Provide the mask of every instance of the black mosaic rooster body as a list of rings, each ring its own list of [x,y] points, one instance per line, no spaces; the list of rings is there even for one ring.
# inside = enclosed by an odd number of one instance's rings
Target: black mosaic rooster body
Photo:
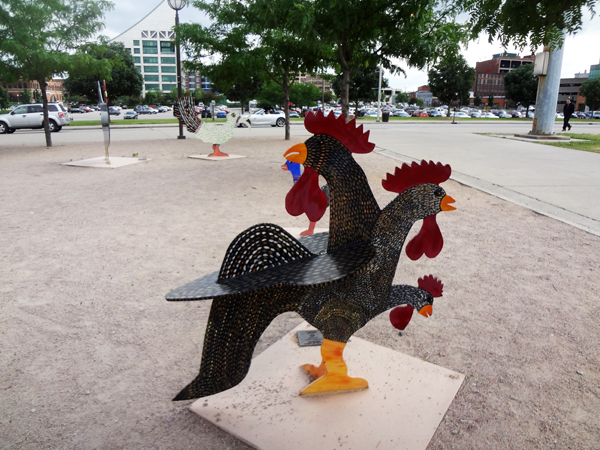
[[[167,300],[194,300],[213,298],[204,344],[200,373],[174,400],[182,400],[208,396],[230,388],[241,382],[248,372],[254,348],[263,331],[276,316],[286,311],[295,311],[323,333],[324,341],[321,350],[323,361],[320,366],[302,366],[317,380],[303,391],[304,395],[343,390],[355,390],[367,387],[366,380],[348,377],[342,355],[343,349],[350,336],[376,316],[398,305],[407,304],[417,309],[426,316],[431,313],[433,298],[441,295],[441,283],[436,280],[419,287],[392,285],[396,269],[406,236],[416,221],[433,216],[443,209],[455,209],[448,205],[452,200],[438,184],[449,177],[449,167],[425,163],[419,166],[405,167],[387,180],[387,189],[400,193],[385,209],[380,210],[370,189],[365,175],[338,134],[320,133],[286,152],[287,158],[313,169],[326,179],[330,190],[330,234],[311,235],[298,241],[276,225],[262,224],[252,227],[239,235],[228,249],[220,272],[199,279],[168,294]]]

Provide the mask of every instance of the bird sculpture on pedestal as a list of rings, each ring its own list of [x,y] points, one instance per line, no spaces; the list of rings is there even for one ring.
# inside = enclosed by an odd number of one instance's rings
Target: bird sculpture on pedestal
[[[305,118],[305,127],[314,135],[304,143],[293,146],[284,155],[287,159],[304,165],[305,172],[286,197],[286,207],[295,214],[328,207],[318,183],[318,175],[323,175],[329,187],[330,220],[329,233],[314,234],[297,240],[279,226],[272,224],[258,224],[239,234],[227,249],[220,271],[198,279],[167,294],[167,301],[213,299],[206,331],[199,375],[176,396],[175,401],[208,396],[238,385],[248,372],[256,343],[270,322],[281,313],[295,311],[323,334],[320,364],[301,367],[316,379],[299,394],[308,395],[365,389],[369,385],[365,379],[350,376],[342,354],[349,338],[376,316],[401,305],[408,305],[426,317],[432,314],[433,299],[442,295],[442,283],[431,275],[420,279],[418,287],[392,284],[406,236],[416,221],[424,220],[423,229],[407,247],[408,256],[414,260],[425,254],[433,258],[442,250],[443,240],[434,216],[440,212],[453,210],[453,200],[439,185],[451,176],[450,166],[425,161],[402,166],[383,181],[383,188],[399,194],[384,208],[380,210],[364,174],[351,153],[369,153],[375,145],[368,142],[368,134],[351,122],[318,113]],[[412,314],[412,309],[404,308],[390,317],[395,326],[404,327]]]

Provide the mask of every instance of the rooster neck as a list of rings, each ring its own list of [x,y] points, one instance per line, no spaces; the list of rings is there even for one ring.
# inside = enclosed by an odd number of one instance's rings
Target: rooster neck
[[[306,142],[309,152],[305,165],[314,169],[327,181],[330,193],[330,236],[328,246],[328,252],[358,242],[369,242],[373,227],[381,212],[368,183],[365,173],[352,156],[349,150],[336,139],[326,135],[317,135]]]

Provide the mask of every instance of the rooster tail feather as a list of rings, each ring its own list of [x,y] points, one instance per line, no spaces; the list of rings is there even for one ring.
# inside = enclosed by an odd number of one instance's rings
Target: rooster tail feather
[[[182,97],[175,101],[173,109],[173,115],[179,119],[180,124],[185,125],[189,133],[196,133],[202,124],[201,120],[196,113],[193,101],[191,97]]]

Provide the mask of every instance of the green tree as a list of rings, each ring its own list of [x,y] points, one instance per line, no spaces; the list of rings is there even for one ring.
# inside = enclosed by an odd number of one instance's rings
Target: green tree
[[[221,60],[216,66],[228,67],[239,72],[244,70],[254,74],[260,74],[282,88],[284,96],[283,105],[286,116],[285,139],[290,139],[289,116],[289,93],[296,77],[303,73],[316,71],[324,65],[321,50],[323,44],[298,38],[298,30],[285,27],[289,15],[301,7],[300,3],[308,0],[249,0],[245,2],[231,2],[227,0],[196,0],[194,6],[205,12],[214,23],[207,28],[199,24],[181,24],[177,30],[177,39],[184,42],[186,50],[200,71],[215,79],[213,75],[213,55],[220,54]]]
[[[4,0],[0,6],[0,62],[0,79],[6,82],[16,81],[20,79],[39,82],[45,119],[44,126],[47,147],[52,146],[48,120],[47,83],[54,75],[92,69],[95,73],[102,73],[107,68],[97,64],[87,55],[72,51],[83,44],[85,40],[92,37],[104,27],[103,18],[104,12],[112,7],[112,3],[106,0]]]
[[[33,94],[33,98],[36,103],[38,103],[42,101],[42,99],[41,92],[36,88]]]
[[[146,92],[144,99],[145,104],[150,105],[155,105],[157,104],[159,95],[158,94],[158,90],[151,90]]]
[[[504,82],[506,97],[516,103],[527,107],[527,116],[528,118],[529,106],[535,104],[538,87],[538,81],[537,77],[533,75],[533,64],[523,64],[518,68],[507,73],[504,77]]]
[[[107,84],[107,90],[109,97],[115,99],[122,96],[140,95],[143,87],[143,78],[141,74],[135,66],[133,58],[130,51],[120,42],[108,42],[101,40],[99,44],[93,43],[89,43],[82,46],[79,50],[97,61],[108,61],[111,69],[109,77],[106,78]],[[90,73],[87,70],[77,76],[70,76],[64,82],[64,88],[70,93],[88,97],[88,99],[96,101],[98,94],[97,83],[100,78],[96,74]]]
[[[571,34],[581,29],[584,9],[588,9],[593,15],[598,0],[456,0],[456,5],[470,14],[470,25],[473,38],[478,38],[481,33],[487,33],[491,43],[497,38],[505,48],[511,44],[524,49],[528,44],[533,51],[542,45],[547,45],[553,50],[562,44],[565,34]]]
[[[479,108],[483,103],[481,96],[477,95],[475,95],[474,100],[474,106],[477,108]]]
[[[31,91],[27,88],[25,88],[21,93],[20,95],[21,103],[26,104],[31,103],[32,98],[31,95]]]
[[[469,66],[462,55],[452,55],[445,58],[428,72],[429,84],[432,94],[437,97],[450,108],[451,102],[458,100],[463,104],[465,97],[469,96],[469,91],[472,87],[475,79],[475,69]]]
[[[358,101],[372,101],[377,100],[378,96],[379,76],[379,67],[365,67],[353,70],[349,84],[349,94],[348,101],[351,102],[353,101],[358,108]],[[335,92],[341,92],[343,89],[343,74],[339,73],[332,83],[332,87]],[[389,86],[387,78],[382,78],[382,89]]]
[[[409,100],[409,105],[416,105],[421,108],[424,106],[424,101],[420,98],[414,97],[410,97]]]
[[[290,92],[290,102],[298,107],[307,106],[311,106],[316,105],[318,100],[322,98],[323,94],[322,90],[314,84],[310,83],[296,83],[291,87]]]
[[[491,92],[488,96],[488,106],[489,108],[493,108],[494,107],[494,103],[495,99],[492,93]]]
[[[396,103],[406,103],[409,101],[410,97],[408,93],[402,92],[400,92],[396,94]]]
[[[593,111],[600,109],[600,77],[598,77],[593,79],[589,79],[582,84],[579,91],[579,95],[585,96],[586,100],[585,104]]]
[[[340,94],[342,112],[347,118],[350,95],[350,83],[352,72],[361,68],[382,66],[393,73],[403,73],[400,60],[409,67],[423,68],[443,55],[457,53],[459,49],[459,43],[467,38],[467,29],[454,21],[457,12],[451,3],[439,0],[371,0],[335,1],[329,0],[306,0],[295,2],[296,6],[290,9],[288,22],[283,22],[287,27],[315,45],[327,45],[331,51],[322,55],[331,65],[337,67],[342,75],[342,83]]]
[[[9,97],[8,90],[1,86],[0,87],[0,109],[8,109],[10,106],[10,102]]]
[[[334,100],[334,95],[331,90],[325,90],[323,94],[322,92],[322,98],[323,102],[327,104]]]

